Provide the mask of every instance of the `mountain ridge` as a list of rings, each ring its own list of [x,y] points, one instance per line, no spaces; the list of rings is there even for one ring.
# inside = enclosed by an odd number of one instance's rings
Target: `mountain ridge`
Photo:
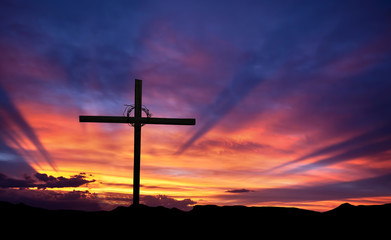
[[[377,233],[381,230],[388,231],[388,218],[391,214],[391,204],[356,206],[346,203],[326,212],[320,212],[290,207],[257,207],[235,206],[196,205],[192,210],[186,212],[175,208],[170,209],[163,207],[151,207],[143,205],[124,207],[118,207],[111,211],[101,211],[91,212],[75,210],[50,210],[29,206],[22,203],[16,204],[5,202],[0,202],[0,218],[8,220],[2,225],[5,230],[8,224],[12,228],[16,222],[18,226],[29,229],[39,229],[43,226],[56,232],[70,229],[83,231],[84,228],[105,231],[122,237],[133,230],[144,231],[155,234],[177,230],[189,231],[196,235],[206,232],[225,236],[255,233],[261,230],[265,234],[276,234],[280,236],[296,235],[301,236],[315,232],[326,234],[337,233],[353,234],[359,231],[367,231],[371,233]],[[96,231],[96,236],[100,236]]]

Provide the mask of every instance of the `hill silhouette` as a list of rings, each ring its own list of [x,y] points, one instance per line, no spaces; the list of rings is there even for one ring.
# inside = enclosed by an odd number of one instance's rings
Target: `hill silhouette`
[[[131,239],[135,232],[152,236],[173,236],[183,233],[185,237],[206,236],[251,236],[256,233],[265,236],[275,236],[267,239],[277,239],[281,237],[295,236],[299,237],[334,236],[333,234],[350,236],[366,234],[371,236],[380,235],[387,232],[389,227],[389,217],[391,213],[391,204],[367,206],[355,206],[345,203],[334,209],[326,212],[318,212],[296,208],[274,207],[261,207],[197,205],[189,212],[161,207],[149,207],[144,205],[125,207],[119,207],[111,211],[104,211],[90,212],[71,210],[49,210],[28,206],[24,204],[13,204],[5,202],[0,202],[0,214],[3,222],[1,226],[2,230],[11,229],[29,229],[29,237],[41,231],[54,233],[84,235],[90,237],[98,237],[102,234]]]

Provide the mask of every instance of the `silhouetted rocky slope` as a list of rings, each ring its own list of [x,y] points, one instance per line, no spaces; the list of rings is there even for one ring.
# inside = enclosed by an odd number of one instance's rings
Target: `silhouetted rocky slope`
[[[182,231],[187,237],[207,235],[223,236],[259,234],[277,237],[265,239],[277,239],[284,236],[314,236],[311,234],[319,234],[316,236],[325,236],[335,234],[349,236],[365,234],[379,234],[389,229],[389,217],[391,213],[391,204],[371,206],[355,206],[348,204],[344,204],[330,211],[323,213],[295,208],[271,207],[217,206],[210,205],[204,206],[195,206],[192,211],[186,212],[176,209],[169,209],[162,207],[150,207],[142,205],[138,207],[119,207],[111,211],[90,212],[63,210],[48,210],[32,207],[22,204],[12,204],[0,201],[0,211],[3,229],[14,228],[29,230],[29,234],[39,231],[48,231],[56,233],[70,234],[78,232],[90,236],[99,236],[104,233],[123,237],[127,236],[131,237],[134,231],[154,236],[179,235]]]

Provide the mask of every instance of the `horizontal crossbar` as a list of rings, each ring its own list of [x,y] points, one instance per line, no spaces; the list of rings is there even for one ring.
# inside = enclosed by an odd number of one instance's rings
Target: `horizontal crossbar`
[[[112,116],[79,116],[79,122],[86,122],[107,123],[135,123],[135,119],[134,117]],[[197,124],[195,119],[183,118],[148,118],[142,117],[141,119],[141,123],[146,124],[155,124],[176,125],[193,125]]]
[[[174,125],[194,125],[196,124],[196,120],[195,119],[185,118],[142,118],[141,121],[141,123],[150,124],[157,124]]]

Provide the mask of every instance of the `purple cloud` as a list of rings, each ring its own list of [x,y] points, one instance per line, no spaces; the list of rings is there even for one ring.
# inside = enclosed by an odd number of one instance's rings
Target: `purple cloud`
[[[97,195],[88,191],[78,191],[74,190],[70,192],[63,192],[48,190],[15,189],[0,189],[0,201],[5,201],[13,203],[23,203],[31,206],[38,207],[46,209],[54,210],[65,209],[87,211],[98,211],[103,210],[101,204]]]
[[[188,211],[192,209],[192,205],[196,204],[196,202],[190,199],[178,200],[175,199],[164,195],[151,196],[147,195],[148,196],[142,196],[141,199],[142,204],[149,205],[147,206],[155,207],[160,206],[168,208],[176,208],[184,211]]]
[[[74,187],[78,187],[85,184],[93,182],[95,182],[95,180],[86,180],[86,175],[85,173],[81,173],[77,175],[72,176],[69,178],[61,177],[63,176],[57,177],[49,176],[46,174],[35,173],[37,174],[33,175],[40,181],[45,183],[41,184],[36,184],[37,189],[44,188],[55,188]]]
[[[228,190],[224,192],[233,193],[242,193],[255,192],[252,190],[244,189],[244,188],[242,189],[238,189]]]
[[[29,176],[25,176],[24,179],[19,179],[11,178],[0,172],[0,188],[33,188],[35,187],[39,189],[54,188],[77,187],[88,183],[95,182],[95,180],[86,180],[86,173],[81,173],[77,175],[72,176],[69,178],[61,177],[63,176],[57,177],[49,176],[46,174],[35,173],[33,177]]]

